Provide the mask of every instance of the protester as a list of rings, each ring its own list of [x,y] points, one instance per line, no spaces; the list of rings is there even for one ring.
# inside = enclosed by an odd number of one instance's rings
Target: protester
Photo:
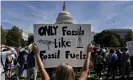
[[[36,80],[37,75],[37,71],[35,58],[35,54],[32,49],[33,46],[31,45],[33,44],[29,45],[29,53],[27,59],[27,69],[28,67],[27,74],[27,80],[34,79],[32,80]]]
[[[16,47],[15,49],[18,54],[20,51],[19,47]]]
[[[121,67],[122,61],[122,54],[119,49],[116,49],[116,53],[118,57],[117,64],[117,68],[119,71],[119,75],[121,75],[121,69],[122,65]]]
[[[130,59],[131,66],[132,72],[133,70],[133,57],[132,55]]]
[[[117,68],[116,70],[117,66],[117,64],[116,64],[118,59],[117,55],[115,53],[114,49],[110,49],[108,56],[107,55],[108,65],[107,78],[108,79],[111,72],[112,77],[113,75],[112,79],[114,80],[115,78]]]
[[[96,66],[95,61],[98,54],[97,52],[97,48],[94,48],[93,52],[92,53],[91,60],[92,58],[92,67],[95,72],[96,70]]]
[[[103,62],[103,73],[106,69],[107,65],[107,56],[106,49],[102,49]]]
[[[67,63],[63,63],[58,66],[56,70],[54,69],[53,71],[53,68],[45,69],[45,63],[44,65],[42,61],[43,59],[43,54],[39,54],[38,49],[38,47],[34,44],[32,43],[28,46],[30,47],[25,47],[23,51],[22,49],[21,52],[18,48],[18,51],[16,52],[15,47],[10,47],[6,46],[2,51],[2,63],[4,60],[4,68],[7,74],[7,70],[8,72],[8,77],[11,77],[12,72],[12,68],[14,65],[15,67],[17,63],[18,62],[20,66],[19,69],[19,77],[21,77],[21,76],[24,71],[24,69],[27,70],[27,75],[26,73],[27,79],[28,80],[36,80],[37,74],[37,65],[41,75],[42,80],[76,80],[76,73],[75,73],[73,68],[68,64]],[[90,59],[90,55],[92,60],[94,67],[93,65],[94,71],[95,69],[98,76],[100,80],[101,78],[102,80],[102,72],[103,70],[106,71],[106,66],[107,68],[107,75],[105,80],[109,80],[110,75],[112,78],[112,80],[115,80],[115,77],[117,73],[117,68],[120,76],[121,74],[122,79],[119,80],[124,80],[129,78],[130,66],[130,62],[131,62],[133,66],[133,58],[132,56],[130,60],[129,53],[127,52],[127,48],[121,48],[121,51],[119,48],[115,49],[114,48],[108,49],[93,48],[92,46],[89,46],[88,51],[83,67],[80,77],[79,78],[78,76],[79,80],[86,80],[86,79],[89,73],[90,74],[89,70],[90,66],[89,67]],[[7,76],[4,78],[7,80]],[[18,52],[19,52],[18,54],[16,53]],[[38,65],[35,64],[37,63]],[[108,51],[108,53],[106,52]],[[16,60],[17,58],[17,61]]]
[[[74,70],[73,69],[70,65],[64,63],[60,65],[59,65],[56,72],[56,80],[74,80],[75,78]],[[42,61],[39,55],[39,51],[37,46],[34,44],[33,47],[34,54],[35,54],[39,69],[41,73],[42,79],[43,80],[50,80],[50,78],[48,74],[45,69],[45,64],[43,65]],[[89,46],[88,51],[84,64],[83,69],[81,73],[81,75],[79,79],[80,80],[86,80],[88,73],[90,59],[91,53],[93,49],[93,47],[91,46]]]
[[[28,48],[26,45],[24,52],[25,50],[24,59],[24,69],[27,69],[27,64],[28,66],[27,62],[27,58],[29,53]]]
[[[121,63],[122,67],[122,79],[124,80],[125,78],[126,75],[127,77],[126,76],[127,80],[128,80],[129,74],[130,64],[129,53],[127,53],[127,48],[122,48],[121,52],[122,50],[122,65]]]
[[[11,70],[13,63],[13,57],[10,55],[8,55],[5,62],[5,73],[6,71],[5,75],[6,73],[5,78],[7,80],[9,76],[10,77],[11,77],[12,71],[11,72],[12,68]]]
[[[23,72],[25,68],[26,70],[27,68],[27,59],[28,53],[29,55],[28,48],[26,46],[25,48],[22,52],[21,50],[18,57],[18,62],[20,66],[19,69],[19,76],[20,78]]]
[[[11,55],[15,61],[16,57],[17,59],[17,53],[14,48],[8,47],[10,46],[5,46],[1,53],[1,59],[2,57],[1,61],[2,59],[1,63],[2,62],[4,66],[5,64],[5,62],[8,56]]]
[[[98,51],[98,56],[96,58],[96,71],[99,77],[99,79],[103,79],[101,78],[101,74],[103,69],[103,56],[101,55],[101,51],[102,50]]]
[[[16,66],[17,62],[16,63],[17,59],[17,53],[14,48],[7,46],[5,46],[3,51],[1,53],[1,63],[3,67],[3,71],[5,72],[5,79],[7,79],[7,75],[9,77],[11,77],[12,71],[11,71],[14,66]]]
[[[23,73],[24,61],[24,56],[23,58],[24,54],[24,51],[21,51],[19,54],[18,59],[19,60],[17,60],[20,66],[19,69],[19,77],[21,77],[22,71]]]

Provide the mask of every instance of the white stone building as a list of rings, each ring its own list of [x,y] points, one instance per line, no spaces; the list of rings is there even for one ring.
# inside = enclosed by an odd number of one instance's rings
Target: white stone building
[[[57,17],[55,25],[56,24],[73,24],[72,19],[72,17],[70,13],[66,11],[66,6],[64,1],[63,6],[63,8],[61,12],[59,13]]]
[[[25,30],[21,30],[22,34],[22,38],[24,41],[28,41],[28,37],[29,33],[24,31]]]
[[[110,31],[114,32],[119,35],[121,39],[124,39],[126,34],[127,34],[128,31],[131,31],[131,29],[107,29],[104,31]]]
[[[72,16],[71,15],[67,10],[66,12],[66,6],[64,1],[63,6],[63,8],[61,12],[58,14],[55,24],[74,24],[72,20],[73,20]],[[97,33],[92,32],[91,33],[92,37],[91,35],[91,40],[92,42],[94,35]]]

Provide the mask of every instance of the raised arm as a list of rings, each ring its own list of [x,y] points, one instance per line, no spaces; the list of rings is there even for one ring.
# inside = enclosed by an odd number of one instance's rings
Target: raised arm
[[[39,70],[41,74],[42,80],[50,80],[50,78],[47,72],[46,71],[42,61],[39,55],[39,50],[37,46],[37,45],[34,44],[33,46],[33,50],[35,54],[36,58],[36,60]]]
[[[80,77],[79,80],[86,80],[88,74],[89,66],[90,61],[91,53],[93,50],[93,46],[89,46],[87,50],[87,55],[84,63],[82,72]]]

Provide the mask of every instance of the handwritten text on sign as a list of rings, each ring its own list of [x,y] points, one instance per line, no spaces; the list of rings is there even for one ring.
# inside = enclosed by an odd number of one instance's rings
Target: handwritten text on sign
[[[84,25],[78,24],[35,24],[34,27],[34,34],[35,42],[39,47],[40,53],[43,54],[42,57],[46,68],[52,67],[56,67],[60,64],[64,62],[66,62],[73,66],[74,67],[79,67],[83,66],[83,63],[86,56],[86,48],[88,44],[89,42],[90,44],[91,32],[91,28],[89,24],[82,24]]]

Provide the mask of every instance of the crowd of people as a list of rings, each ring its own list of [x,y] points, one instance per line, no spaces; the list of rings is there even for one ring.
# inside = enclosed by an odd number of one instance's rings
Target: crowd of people
[[[2,47],[1,62],[1,63],[3,66],[4,71],[5,75],[6,73],[10,74],[5,76],[5,80],[12,80],[7,78],[11,77],[12,72],[12,68],[18,66],[18,72],[16,73],[18,77],[18,78],[26,76],[27,78],[27,80],[36,80],[37,76],[37,71],[39,71],[41,76],[42,80],[48,80],[52,79],[59,80],[72,80],[76,79],[75,77],[75,73],[72,67],[66,63],[63,63],[57,67],[56,72],[54,78],[51,77],[45,68],[45,63],[44,65],[40,56],[38,48],[36,44],[30,44],[29,46],[25,46],[23,49],[12,47],[6,46]],[[125,80],[126,79],[128,80],[129,76],[130,68],[133,62],[133,58],[129,56],[129,54],[127,48],[107,48],[95,47],[91,45],[90,45],[87,50],[87,55],[83,65],[80,77],[77,79],[82,80],[86,80],[86,79],[90,72],[89,71],[90,66],[92,66],[93,71],[97,74],[96,76],[100,79],[102,79],[102,75],[105,74],[106,74],[106,80],[110,79],[108,78],[112,76],[112,80],[114,80],[118,72],[120,77],[121,75],[121,80]],[[90,62],[92,62],[92,65],[90,65]]]
[[[13,76],[13,75],[17,76],[17,80],[19,80],[19,78],[23,77],[27,77],[27,80],[31,80],[29,79],[33,78],[33,80],[36,80],[37,74],[37,70],[35,64],[35,57],[32,51],[30,50],[29,50],[31,46],[32,45],[26,46],[23,48],[17,47],[5,46],[1,47],[1,66],[3,66],[3,72],[1,69],[1,73],[5,73],[5,80],[13,80],[8,78],[14,77]]]
[[[93,66],[92,64],[93,69],[96,73],[100,80],[101,78],[102,80],[102,76],[101,75],[105,73],[106,72],[107,72],[106,79],[107,80],[108,80],[109,77],[112,77],[112,80],[115,80],[115,76],[116,76],[118,72],[121,79],[122,80],[126,79],[128,80],[129,76],[130,69],[132,61],[131,57],[129,55],[127,48],[109,48],[111,49],[105,48],[94,48],[94,52],[92,52],[92,60]]]

